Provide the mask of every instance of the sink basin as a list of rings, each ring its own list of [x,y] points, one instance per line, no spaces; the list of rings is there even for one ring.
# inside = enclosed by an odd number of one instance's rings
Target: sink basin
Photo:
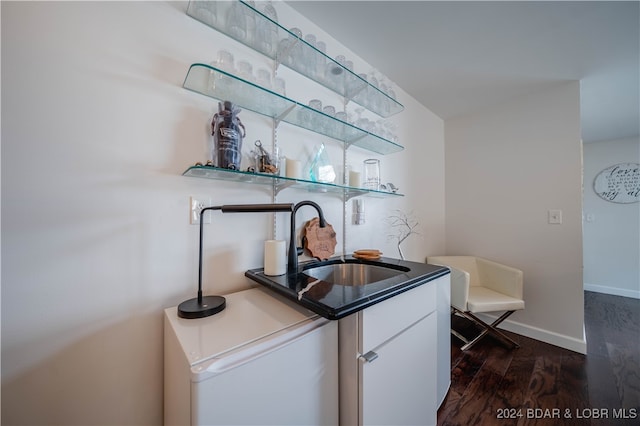
[[[343,262],[339,260],[329,263],[323,262],[319,264],[313,264],[309,265],[303,269],[303,273],[314,278],[328,283],[346,286],[360,286],[374,283],[398,276],[410,271],[409,268],[398,265],[387,264],[382,262],[378,263],[363,263],[350,259]]]
[[[449,269],[445,267],[384,257],[378,260],[363,260],[347,255],[343,258],[335,257],[325,261],[310,261],[300,264],[300,272],[292,272],[279,276],[265,276],[263,267],[245,271],[245,276],[303,307],[331,320],[338,320],[442,276],[449,274]]]

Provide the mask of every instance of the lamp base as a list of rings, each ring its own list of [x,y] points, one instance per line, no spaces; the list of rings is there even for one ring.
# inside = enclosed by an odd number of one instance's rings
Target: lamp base
[[[225,309],[226,305],[226,301],[224,297],[220,296],[204,296],[202,299],[202,303],[199,303],[197,298],[190,299],[181,303],[178,307],[178,315],[180,318],[191,319],[204,318],[218,313]]]

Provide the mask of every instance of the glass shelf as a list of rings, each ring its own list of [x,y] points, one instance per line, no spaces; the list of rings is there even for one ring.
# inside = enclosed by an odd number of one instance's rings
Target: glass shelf
[[[231,74],[206,64],[192,64],[183,83],[184,88],[206,96],[222,100],[230,100],[242,108],[282,121],[289,123],[343,142],[348,146],[356,146],[383,155],[400,151],[405,149],[400,145],[333,117]]]
[[[385,191],[370,190],[362,188],[357,188],[331,183],[324,183],[267,174],[218,168],[215,166],[191,166],[182,174],[185,176],[212,179],[217,180],[232,181],[270,186],[275,188],[276,195],[282,190],[289,187],[293,188],[306,190],[310,192],[325,193],[333,193],[341,195],[345,194],[348,199],[355,197],[364,195],[375,198],[392,197],[402,197],[402,194]]]
[[[286,29],[270,18],[243,1],[231,2],[196,1],[191,0],[187,9],[187,14],[198,21],[223,33],[274,60],[279,64],[283,64],[297,72],[377,114],[385,118],[401,112],[404,108],[397,100],[346,67],[344,63],[340,63],[301,38],[301,34]],[[254,31],[248,29],[253,27]]]

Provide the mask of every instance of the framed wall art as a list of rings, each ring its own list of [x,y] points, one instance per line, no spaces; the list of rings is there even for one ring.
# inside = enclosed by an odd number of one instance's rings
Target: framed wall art
[[[603,199],[610,202],[625,204],[634,203],[640,201],[640,164],[636,163],[621,163],[609,167],[603,170],[596,175],[593,185],[594,191]]]

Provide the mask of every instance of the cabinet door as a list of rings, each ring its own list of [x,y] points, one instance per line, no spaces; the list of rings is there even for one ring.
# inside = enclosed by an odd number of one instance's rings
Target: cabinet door
[[[362,394],[361,392],[362,422],[365,425],[436,425],[436,387],[437,381],[436,360],[437,328],[436,313],[432,313],[376,350],[378,357],[370,361],[361,360]]]

